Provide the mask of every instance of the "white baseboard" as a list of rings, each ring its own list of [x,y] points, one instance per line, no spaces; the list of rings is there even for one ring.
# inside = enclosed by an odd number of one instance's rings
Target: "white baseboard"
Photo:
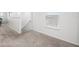
[[[44,34],[48,36],[52,37],[65,41],[75,45],[78,45],[79,47],[79,43],[77,43],[65,40],[61,38],[56,37],[58,36],[53,36],[41,31],[36,30],[32,30],[43,34]]]

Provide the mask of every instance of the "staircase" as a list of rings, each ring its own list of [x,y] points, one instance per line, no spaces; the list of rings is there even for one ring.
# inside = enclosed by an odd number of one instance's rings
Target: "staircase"
[[[8,26],[12,29],[16,31],[18,33],[22,33],[22,31],[23,27],[24,27],[29,23],[27,22],[31,21],[31,13],[29,12],[9,12],[7,16],[8,20]]]

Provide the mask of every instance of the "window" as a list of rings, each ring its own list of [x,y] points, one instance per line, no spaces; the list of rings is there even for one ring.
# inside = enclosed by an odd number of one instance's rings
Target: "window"
[[[57,29],[58,28],[58,24],[59,18],[60,13],[50,12],[48,14],[47,12],[46,19],[46,26],[48,27]]]
[[[46,16],[46,21],[47,25],[55,27],[57,27],[58,23],[58,17],[59,19],[58,15],[50,15]]]

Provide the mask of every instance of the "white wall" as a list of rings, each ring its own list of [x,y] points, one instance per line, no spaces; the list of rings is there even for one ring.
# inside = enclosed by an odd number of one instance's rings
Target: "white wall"
[[[32,13],[30,12],[23,12],[22,20],[23,18],[22,23],[22,31],[24,32],[32,30]]]
[[[78,14],[77,26],[77,39],[79,43],[79,16]]]
[[[26,26],[25,25],[27,26],[28,23],[31,19],[31,12],[24,12],[21,14],[22,20],[22,28]]]
[[[63,40],[66,41],[79,45],[79,40],[77,38],[77,23],[78,17],[78,13],[74,12],[63,13],[59,15],[59,20],[58,24],[60,25],[58,25],[60,29],[56,29],[58,30],[49,28],[48,29],[45,25],[45,19],[46,13],[36,12],[38,13],[33,13],[33,30],[46,34],[50,36],[58,38]]]

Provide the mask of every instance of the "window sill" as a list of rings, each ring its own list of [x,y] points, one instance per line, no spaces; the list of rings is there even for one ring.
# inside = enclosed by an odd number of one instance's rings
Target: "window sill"
[[[57,26],[51,26],[47,25],[46,27],[50,29],[60,30],[61,28]]]

